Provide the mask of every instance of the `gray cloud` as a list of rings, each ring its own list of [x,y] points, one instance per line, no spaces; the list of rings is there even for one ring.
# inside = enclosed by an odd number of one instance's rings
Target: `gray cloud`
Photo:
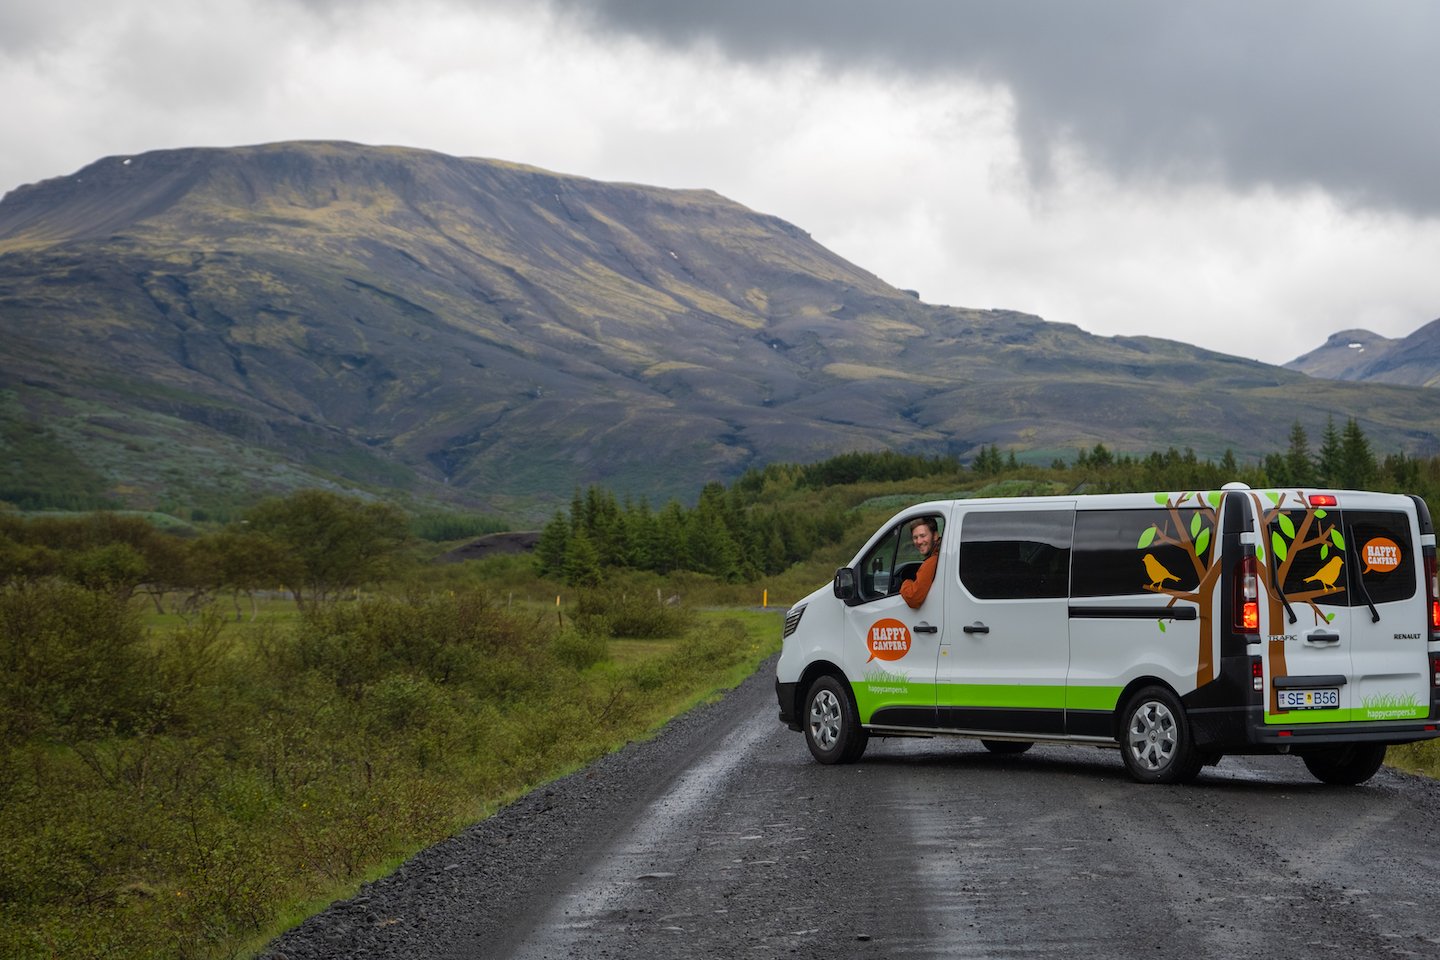
[[[834,69],[856,68],[924,77],[959,75],[1004,84],[1013,92],[1027,165],[1036,181],[1045,181],[1059,150],[1078,145],[1092,161],[1126,179],[1218,180],[1236,188],[1322,189],[1342,202],[1433,217],[1440,213],[1440,180],[1432,171],[1440,146],[1435,98],[1440,89],[1440,63],[1433,46],[1440,37],[1440,6],[1425,0],[1392,0],[1363,4],[1345,0],[1217,0],[1183,5],[1131,0],[1001,3],[979,0],[732,0],[721,3],[674,3],[669,0],[557,0],[558,7],[601,28],[679,47],[711,42],[735,59],[761,61],[796,56],[817,57]]]

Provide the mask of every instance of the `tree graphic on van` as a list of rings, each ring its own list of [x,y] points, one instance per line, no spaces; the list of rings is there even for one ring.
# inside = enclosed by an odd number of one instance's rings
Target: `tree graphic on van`
[[[1182,601],[1196,604],[1198,609],[1199,633],[1196,661],[1196,687],[1212,682],[1215,673],[1212,614],[1214,590],[1219,578],[1221,564],[1218,551],[1211,551],[1212,539],[1223,494],[1219,490],[1206,493],[1155,494],[1154,500],[1165,510],[1157,511],[1158,519],[1141,532],[1136,549],[1144,552],[1139,560],[1143,591],[1170,596],[1167,610]],[[1173,562],[1191,567],[1182,580],[1181,571],[1169,569],[1153,552],[1156,547],[1175,548],[1166,552]],[[1167,632],[1165,619],[1156,621],[1161,632]],[[1193,579],[1194,587],[1178,586]]]
[[[1346,542],[1342,532],[1323,507],[1310,506],[1301,491],[1295,491],[1293,502],[1287,492],[1265,491],[1250,494],[1263,534],[1256,550],[1258,570],[1268,599],[1268,622],[1271,626],[1267,650],[1272,678],[1288,676],[1283,631],[1278,626],[1287,622],[1286,601],[1292,608],[1303,603],[1312,612],[1315,625],[1332,622],[1336,614],[1323,611],[1315,600],[1343,591]],[[1300,583],[1316,585],[1309,589],[1281,591],[1280,585],[1288,584],[1296,563],[1303,563],[1302,570],[1314,567],[1312,574],[1300,578]],[[1277,692],[1272,680],[1270,687],[1268,712],[1278,712]]]

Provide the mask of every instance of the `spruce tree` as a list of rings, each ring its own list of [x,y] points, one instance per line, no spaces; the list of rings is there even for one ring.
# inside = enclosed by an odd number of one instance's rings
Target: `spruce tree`
[[[570,524],[562,512],[557,511],[554,516],[544,527],[537,543],[534,557],[537,573],[541,576],[562,576],[565,571],[565,561],[568,544],[571,536]]]
[[[1333,486],[1338,485],[1341,471],[1341,436],[1335,425],[1333,415],[1328,418],[1315,466],[1315,474],[1314,479],[1318,485]]]
[[[1348,489],[1365,489],[1373,484],[1377,470],[1375,458],[1368,441],[1356,420],[1352,417],[1348,421],[1341,437],[1339,458],[1340,468],[1338,484]]]
[[[1304,428],[1297,419],[1293,424],[1290,432],[1288,447],[1283,459],[1285,474],[1283,480],[1277,481],[1277,485],[1304,487],[1313,486],[1317,483],[1315,462],[1310,451],[1308,437]]]
[[[599,586],[602,581],[602,569],[598,552],[589,537],[582,531],[572,535],[567,546],[564,564],[565,581],[573,586],[586,587]]]

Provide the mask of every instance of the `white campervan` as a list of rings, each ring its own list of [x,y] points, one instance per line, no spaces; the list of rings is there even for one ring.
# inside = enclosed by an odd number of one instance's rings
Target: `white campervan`
[[[1387,746],[1440,736],[1440,606],[1437,602],[1435,539],[1428,509],[1419,497],[1356,491],[1259,490],[1232,483],[1219,491],[928,502],[902,511],[879,530],[831,584],[793,605],[786,618],[776,683],[782,721],[805,734],[811,753],[823,764],[858,760],[870,736],[957,735],[978,738],[992,751],[1019,754],[1036,742],[1119,746],[1128,772],[1143,782],[1185,782],[1226,754],[1292,753],[1327,783],[1362,783],[1381,766]],[[915,578],[933,531],[939,531],[929,591],[915,608]],[[918,520],[926,532],[911,538]]]

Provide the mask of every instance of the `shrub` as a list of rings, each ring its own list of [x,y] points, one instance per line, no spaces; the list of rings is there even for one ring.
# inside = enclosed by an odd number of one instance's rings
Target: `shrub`
[[[558,662],[577,670],[584,670],[608,658],[608,644],[605,633],[573,628],[566,628],[558,633],[551,644],[551,650]]]
[[[646,639],[675,636],[689,628],[694,622],[693,612],[687,608],[662,602],[658,597],[652,597],[639,593],[620,593],[604,590],[590,590],[581,592],[577,600],[576,611],[582,627],[594,632],[616,637]]]
[[[436,685],[463,684],[493,677],[506,662],[530,663],[543,654],[549,628],[505,614],[481,593],[378,599],[307,609],[292,643],[276,645],[271,651],[278,669],[314,670],[352,697],[359,700],[367,687],[394,673],[412,673]]]
[[[151,675],[151,658],[142,648],[143,631],[135,610],[115,597],[51,579],[30,584],[13,584],[0,589],[0,717],[0,730],[19,740],[38,733],[67,737],[110,728],[123,733],[135,728],[155,704],[156,692]]]

